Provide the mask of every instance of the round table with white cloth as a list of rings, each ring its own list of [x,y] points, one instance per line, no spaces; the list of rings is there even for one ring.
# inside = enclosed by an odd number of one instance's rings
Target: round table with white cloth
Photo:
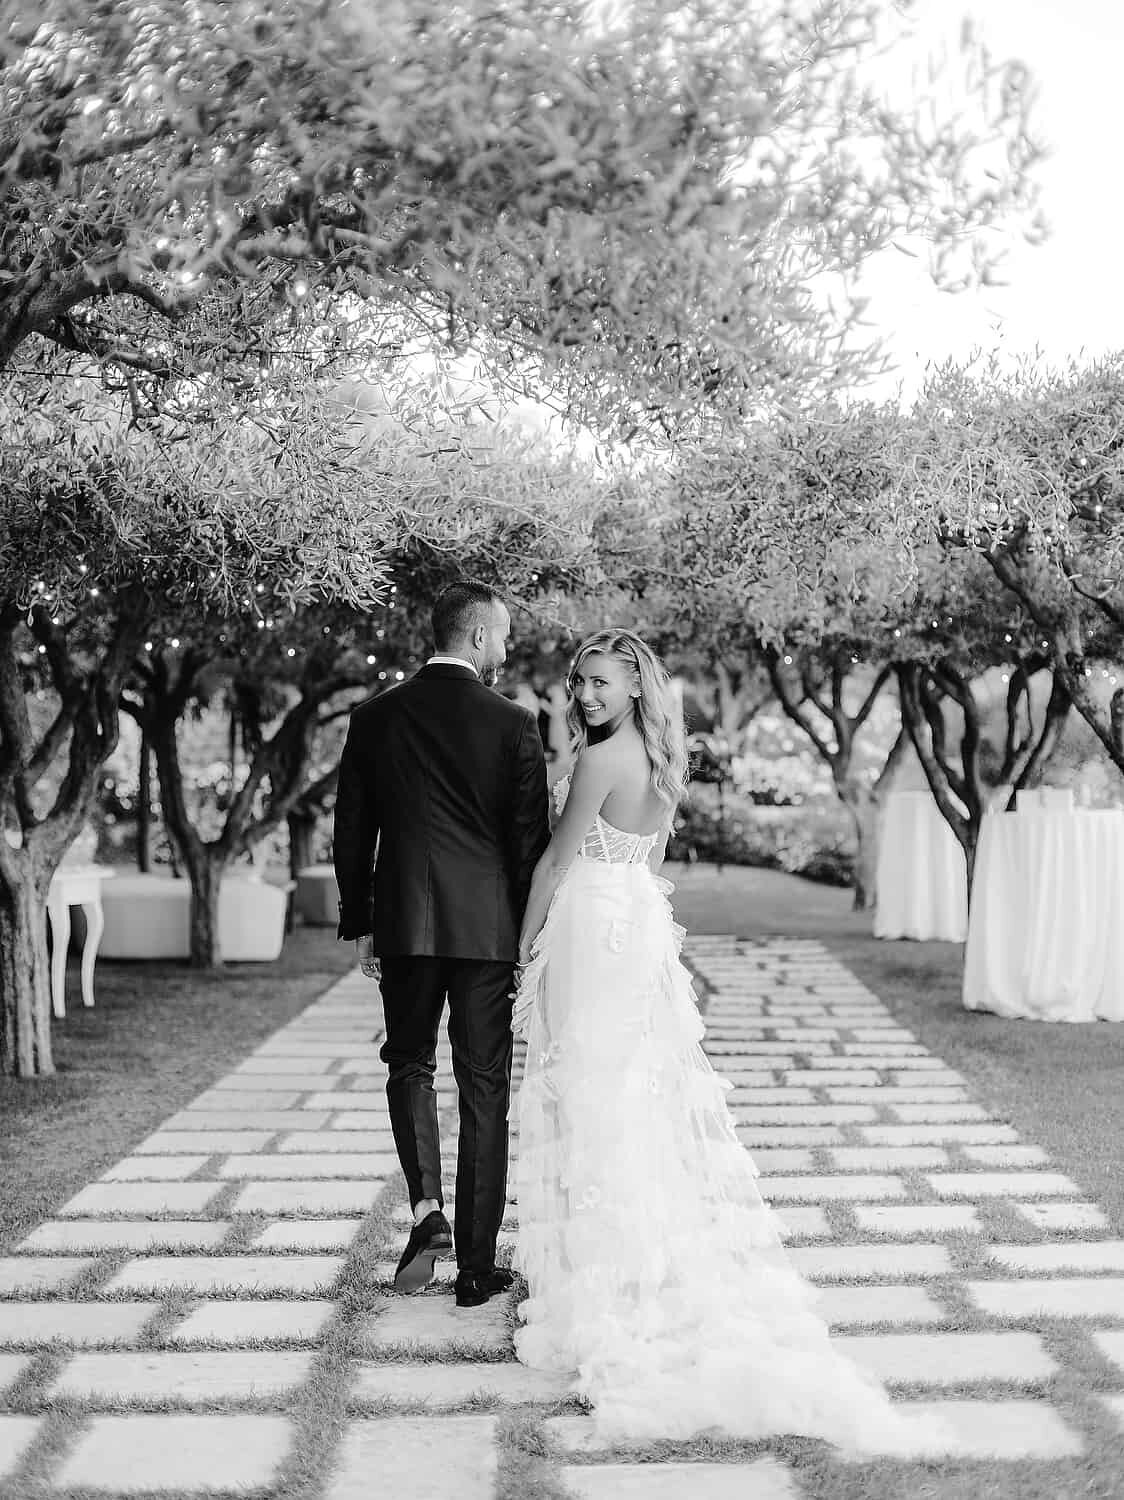
[[[1004,1016],[1056,1021],[1124,1020],[1124,810],[1057,810],[994,813],[984,817],[978,847],[963,983],[963,1002],[966,1009],[989,1011]]]
[[[877,905],[873,930],[875,938],[964,941],[967,928],[967,892],[965,859],[961,845],[939,809],[930,790],[897,790],[886,799],[882,814],[877,871]]]

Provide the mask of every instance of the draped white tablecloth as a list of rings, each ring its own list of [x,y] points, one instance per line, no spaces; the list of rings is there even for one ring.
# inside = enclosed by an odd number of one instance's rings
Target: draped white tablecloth
[[[990,815],[984,818],[979,841],[963,983],[963,1003],[967,1009],[991,1011],[1003,1016],[1058,1021],[1124,1020],[1124,810],[1034,810]]]
[[[883,809],[877,872],[877,906],[873,931],[876,938],[964,941],[967,927],[967,894],[965,858],[960,844],[940,812],[929,790],[901,790],[890,794]]]

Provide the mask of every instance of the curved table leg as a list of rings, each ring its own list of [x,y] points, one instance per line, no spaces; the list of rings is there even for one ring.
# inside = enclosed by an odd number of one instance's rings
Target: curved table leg
[[[105,924],[101,899],[95,899],[81,903],[86,922],[86,932],[81,963],[81,992],[84,1006],[91,1009],[94,1005],[93,980],[94,968],[98,949]]]
[[[69,907],[65,900],[53,900],[49,898],[47,904],[52,940],[51,981],[52,1008],[54,1016],[60,1019],[65,1017],[65,976],[67,952],[71,927]]]

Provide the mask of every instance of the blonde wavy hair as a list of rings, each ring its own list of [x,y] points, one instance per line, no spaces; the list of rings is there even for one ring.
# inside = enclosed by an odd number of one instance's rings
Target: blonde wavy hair
[[[658,796],[671,810],[678,806],[686,787],[688,764],[684,723],[672,689],[670,675],[650,647],[636,633],[621,629],[606,629],[593,634],[582,642],[570,664],[566,684],[570,697],[566,713],[572,747],[577,754],[589,741],[587,726],[573,693],[573,678],[589,654],[600,653],[616,659],[631,676],[640,694],[634,701],[634,716],[651,768],[651,783]]]

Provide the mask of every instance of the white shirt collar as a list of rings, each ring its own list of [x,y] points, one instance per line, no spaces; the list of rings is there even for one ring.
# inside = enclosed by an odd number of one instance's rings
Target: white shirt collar
[[[426,665],[453,665],[465,668],[472,671],[474,675],[479,676],[478,670],[474,664],[465,659],[451,655],[436,653],[429,658]]]

